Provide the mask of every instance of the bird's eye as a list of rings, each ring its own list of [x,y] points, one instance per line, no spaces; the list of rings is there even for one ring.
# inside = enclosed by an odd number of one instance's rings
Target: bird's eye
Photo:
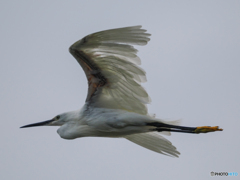
[[[57,120],[61,118],[60,117],[59,115],[57,116],[56,117]]]

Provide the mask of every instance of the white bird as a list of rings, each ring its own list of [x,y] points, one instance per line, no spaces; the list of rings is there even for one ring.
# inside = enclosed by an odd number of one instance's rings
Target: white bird
[[[129,27],[107,30],[91,34],[76,42],[69,48],[70,53],[74,56],[85,72],[88,82],[88,94],[84,106],[79,110],[63,113],[56,116],[53,119],[42,122],[27,125],[20,128],[39,126],[61,126],[57,131],[61,138],[68,139],[73,139],[83,137],[120,137],[125,138],[139,145],[156,152],[166,155],[178,157],[179,153],[170,141],[159,135],[159,133],[170,134],[170,131],[174,132],[193,133],[203,133],[217,131],[223,131],[218,126],[212,127],[207,126],[197,127],[187,127],[175,125],[178,122],[169,122],[150,116],[147,109],[146,104],[150,103],[150,98],[145,90],[140,84],[146,81],[145,71],[139,67],[140,60],[137,54],[137,50],[131,45],[146,45],[149,40],[149,34],[139,26]]]

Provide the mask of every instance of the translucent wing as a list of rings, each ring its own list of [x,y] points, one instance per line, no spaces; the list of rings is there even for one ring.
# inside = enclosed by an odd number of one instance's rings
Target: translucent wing
[[[144,147],[153,151],[166,155],[174,157],[178,157],[180,154],[177,150],[175,146],[172,145],[172,143],[157,133],[153,132],[148,132],[150,133],[144,133],[136,134],[125,136],[125,138],[132,142]]]
[[[74,56],[85,72],[88,82],[88,93],[86,101],[90,106],[121,109],[142,114],[147,114],[146,104],[150,102],[150,98],[140,83],[146,81],[145,71],[138,66],[141,62],[138,56],[136,55],[137,51],[132,45],[146,45],[149,40],[150,34],[146,34],[146,30],[141,29],[141,26],[132,26],[134,27],[129,27],[107,30],[91,34],[73,44],[69,49],[70,53]]]

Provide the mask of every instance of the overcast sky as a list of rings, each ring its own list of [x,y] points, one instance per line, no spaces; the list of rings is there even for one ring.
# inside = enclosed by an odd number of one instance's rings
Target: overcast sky
[[[14,180],[25,179],[41,180],[45,179],[72,180],[96,180],[111,179],[115,180],[132,179],[144,180],[175,179],[211,179],[210,172],[240,172],[240,142],[239,138],[240,118],[240,6],[240,0],[162,1],[136,1],[123,0],[119,1],[103,0],[99,1],[63,0],[19,1],[0,1],[0,22],[1,26],[0,41],[0,78],[1,86],[0,90],[1,126],[0,179]],[[60,113],[81,108],[84,103],[87,92],[87,81],[81,68],[68,51],[69,46],[86,35],[97,31],[140,24],[152,34],[151,39],[147,46],[137,47],[142,63],[141,67],[146,70],[148,82],[143,85],[147,90],[152,99],[149,109],[149,113],[156,113],[157,117],[171,120],[182,119],[182,126],[218,125],[225,131],[198,135],[174,133],[168,138],[177,148],[181,153],[180,158],[173,158],[161,155],[143,148],[124,139],[96,138],[83,138],[69,141],[60,138],[56,131],[58,127],[43,127],[24,129],[19,129],[20,126],[50,119]]]

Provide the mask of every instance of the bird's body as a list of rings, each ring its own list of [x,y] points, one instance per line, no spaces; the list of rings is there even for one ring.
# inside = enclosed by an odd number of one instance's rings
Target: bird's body
[[[103,108],[96,108],[88,107],[86,103],[82,109],[70,112],[64,113],[59,116],[65,120],[69,118],[69,120],[65,122],[61,123],[61,118],[56,125],[62,125],[57,131],[62,138],[67,139],[73,139],[81,137],[85,137],[89,136],[94,137],[122,137],[133,134],[140,133],[152,132],[152,128],[145,124],[156,122],[167,123],[163,120],[157,119],[154,117],[147,115],[143,115],[136,113],[123,110]]]
[[[103,108],[94,108],[84,105],[84,107],[80,110],[75,111],[70,113],[68,116],[66,112],[66,116],[70,117],[71,120],[61,126],[58,130],[60,136],[65,139],[71,139],[90,136],[93,137],[123,137],[127,135],[138,133],[142,133],[149,132],[149,129],[145,125],[146,122],[153,122],[152,117],[143,115],[122,110],[118,110]]]
[[[88,82],[88,94],[84,106],[79,110],[63,113],[50,120],[38,123],[22,126],[24,127],[43,126],[61,126],[57,131],[60,136],[65,139],[73,139],[81,137],[120,137],[125,138],[137,144],[154,151],[163,154],[177,157],[179,153],[173,145],[166,139],[162,137],[159,133],[170,134],[170,131],[174,132],[195,133],[203,133],[223,130],[216,127],[210,127],[206,126],[200,127],[186,127],[176,125],[176,122],[167,122],[149,115],[147,109],[146,104],[150,103],[150,98],[145,90],[140,84],[146,81],[145,71],[138,66],[141,62],[136,54],[137,50],[132,45],[145,45],[149,40],[149,34],[139,26],[129,27],[109,30],[98,32],[87,36],[73,44],[69,49],[70,53],[74,56],[85,72]]]

